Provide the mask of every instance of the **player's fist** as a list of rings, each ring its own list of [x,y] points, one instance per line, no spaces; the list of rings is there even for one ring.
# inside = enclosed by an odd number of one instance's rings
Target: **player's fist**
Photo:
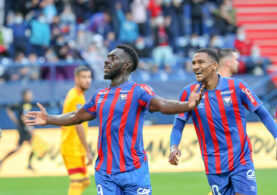
[[[179,162],[179,159],[181,155],[181,152],[176,145],[174,145],[170,148],[169,163],[176,166],[177,166]]]

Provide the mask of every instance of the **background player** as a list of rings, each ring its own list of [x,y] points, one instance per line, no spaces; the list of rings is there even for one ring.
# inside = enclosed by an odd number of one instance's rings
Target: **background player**
[[[68,193],[70,195],[81,195],[84,190],[88,187],[90,183],[89,174],[85,160],[87,156],[88,161],[88,165],[92,163],[92,157],[91,152],[87,144],[86,139],[86,135],[88,127],[88,122],[84,122],[84,123],[73,126],[62,127],[61,148],[61,153],[70,178],[70,183]],[[64,103],[63,114],[75,111],[81,108],[85,103],[85,99],[84,92],[89,89],[91,82],[91,72],[89,68],[85,66],[79,66],[74,70],[75,82],[75,87],[70,90],[67,95]]]
[[[97,118],[99,126],[98,151],[98,156],[95,167],[95,178],[98,194],[103,194],[107,195],[112,194],[151,194],[152,192],[146,152],[143,147],[143,140],[142,133],[145,111],[155,112],[158,111],[167,114],[182,113],[193,109],[198,103],[202,96],[203,87],[198,94],[196,92],[199,88],[198,84],[186,102],[182,102],[174,100],[167,100],[156,95],[149,86],[141,84],[137,84],[129,80],[129,75],[138,67],[138,57],[136,52],[132,47],[125,45],[119,45],[117,48],[110,52],[104,66],[104,78],[111,80],[110,87],[96,91],[96,92],[89,102],[76,112],[55,116],[48,115],[44,107],[39,104],[41,111],[37,111],[30,112],[25,116],[35,119],[25,120],[30,125],[43,125],[50,124],[63,126],[76,124]]]
[[[233,194],[257,194],[255,174],[251,153],[251,144],[249,138],[246,133],[246,121],[244,111],[245,106],[250,112],[255,112],[276,140],[277,134],[277,126],[258,98],[247,86],[244,82],[238,79],[228,78],[223,77],[217,74],[218,60],[217,54],[212,49],[200,49],[195,54],[192,61],[193,67],[197,82],[185,87],[180,99],[185,102],[190,93],[198,82],[205,85],[204,94],[203,98],[199,104],[193,111],[178,115],[175,119],[171,135],[171,150],[169,158],[169,162],[174,165],[178,165],[178,159],[182,153],[178,148],[181,138],[184,126],[191,115],[195,127],[204,163],[209,184],[212,190],[213,194],[222,194],[226,195]]]
[[[227,49],[219,49],[218,54],[219,58],[219,62],[218,73],[223,77],[230,77],[234,74],[237,74],[238,70],[239,63],[238,60],[238,54],[236,51],[236,50],[225,48]]]
[[[33,95],[32,91],[27,89],[22,92],[22,99],[19,103],[19,104],[11,106],[6,110],[8,115],[15,125],[16,123],[19,134],[19,139],[16,148],[6,154],[0,161],[0,166],[11,156],[20,150],[22,145],[26,140],[31,146],[32,142],[32,135],[33,137],[32,131],[32,127],[27,127],[24,121],[25,119],[25,114],[32,109],[32,105],[31,103],[33,99]],[[33,170],[32,163],[32,159],[34,155],[34,151],[32,150],[28,158],[28,164],[27,168],[31,170]],[[17,110],[18,112],[18,118],[16,115],[13,110]]]

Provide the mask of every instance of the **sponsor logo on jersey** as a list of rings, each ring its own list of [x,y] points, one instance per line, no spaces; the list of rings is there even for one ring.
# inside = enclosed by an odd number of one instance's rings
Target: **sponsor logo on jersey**
[[[151,189],[145,188],[138,188],[137,193],[139,195],[149,195],[151,191]]]
[[[247,174],[247,180],[255,180],[255,171],[251,169],[249,170],[248,170],[246,174]]]
[[[251,103],[254,103],[255,101],[255,99],[249,89],[245,88],[243,88],[242,91],[246,94],[249,99],[250,99]]]
[[[222,95],[229,94],[230,94],[234,91],[232,90],[228,90],[226,91],[222,91],[220,92]]]
[[[232,103],[232,101],[231,96],[225,96],[224,98],[223,96],[223,101],[226,106],[230,106]]]
[[[146,85],[140,85],[140,87],[144,89],[147,93],[151,95],[155,95],[155,94],[151,88],[152,87],[150,87]]]

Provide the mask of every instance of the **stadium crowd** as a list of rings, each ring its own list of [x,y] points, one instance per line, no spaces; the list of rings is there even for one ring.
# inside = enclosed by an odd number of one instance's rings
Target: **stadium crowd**
[[[12,1],[6,0],[0,33],[0,82],[13,81],[30,81],[51,78],[50,66],[55,65],[56,79],[73,79],[72,71],[75,66],[81,64],[88,65],[93,71],[93,78],[97,80],[103,80],[103,64],[108,52],[112,50],[117,44],[124,43],[133,45],[142,59],[137,72],[133,75],[139,80],[146,80],[153,77],[162,80],[181,77],[186,73],[190,73],[190,60],[194,51],[203,47],[207,47],[216,49],[223,48],[235,48],[240,54],[240,60],[239,73],[248,73],[258,75],[264,74],[270,62],[268,59],[261,57],[259,48],[247,39],[243,26],[236,26],[235,10],[232,5],[232,0],[16,0]]]

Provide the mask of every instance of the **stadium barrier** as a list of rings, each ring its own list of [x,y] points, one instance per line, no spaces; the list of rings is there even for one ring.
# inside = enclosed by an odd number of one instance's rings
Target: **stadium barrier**
[[[144,127],[144,146],[147,153],[151,172],[174,172],[197,171],[203,171],[204,169],[203,162],[200,153],[199,145],[196,136],[193,125],[187,125],[183,132],[183,136],[180,147],[182,154],[179,166],[173,166],[168,163],[170,134],[172,125],[153,125]],[[61,130],[57,128],[55,129],[41,129],[35,130],[34,142],[32,146],[35,151],[37,157],[33,159],[33,166],[36,171],[31,171],[26,168],[27,166],[28,155],[31,149],[31,146],[25,143],[21,150],[16,154],[3,163],[2,167],[0,170],[0,177],[15,177],[38,176],[51,176],[66,175],[66,170],[63,164],[62,158],[59,152]],[[256,168],[277,168],[277,164],[275,158],[275,152],[276,148],[274,140],[262,123],[247,123],[247,131],[252,143],[253,151],[253,157]],[[15,148],[18,137],[16,130],[7,130],[2,132],[2,138],[0,138],[0,159],[11,149]],[[88,139],[92,152],[95,161],[97,155],[96,144],[98,133],[97,127],[91,127],[88,132]],[[94,170],[91,166],[89,171],[93,174]]]

